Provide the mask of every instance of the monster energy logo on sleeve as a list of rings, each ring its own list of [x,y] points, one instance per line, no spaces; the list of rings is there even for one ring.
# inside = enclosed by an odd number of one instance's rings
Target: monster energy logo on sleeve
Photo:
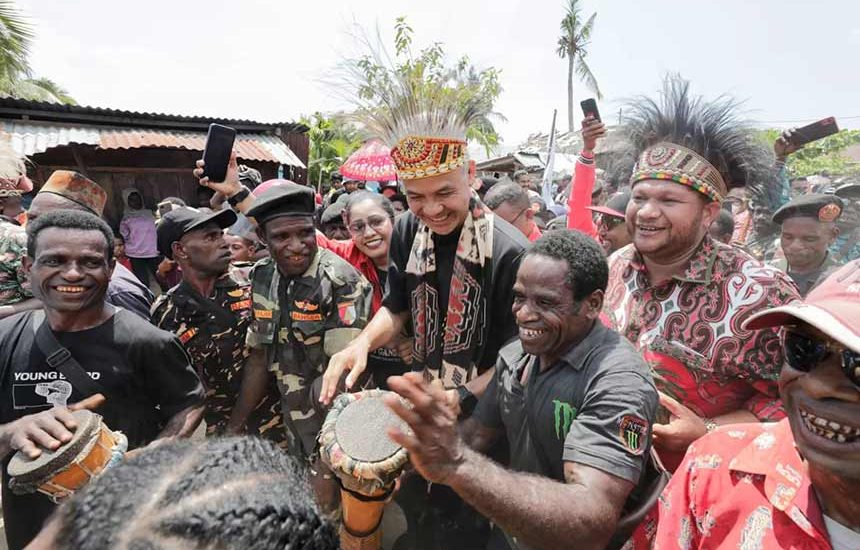
[[[633,415],[625,415],[619,423],[619,437],[626,448],[636,456],[644,452],[645,447],[643,439],[647,436],[649,430],[649,426],[648,422],[641,418]]]
[[[576,416],[577,410],[569,404],[558,400],[553,400],[554,408],[555,431],[558,439],[564,439],[568,432],[572,423]]]

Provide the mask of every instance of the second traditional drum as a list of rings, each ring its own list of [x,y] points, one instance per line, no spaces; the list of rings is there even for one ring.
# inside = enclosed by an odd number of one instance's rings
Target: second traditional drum
[[[407,426],[384,404],[383,397],[390,392],[379,390],[369,390],[361,392],[341,395],[335,399],[322,427],[320,435],[320,452],[323,460],[340,479],[343,515],[343,524],[341,530],[341,545],[344,550],[377,550],[381,544],[381,524],[384,506],[395,486],[395,482],[408,460],[406,451],[388,438],[386,431],[389,426],[395,426],[405,431]]]

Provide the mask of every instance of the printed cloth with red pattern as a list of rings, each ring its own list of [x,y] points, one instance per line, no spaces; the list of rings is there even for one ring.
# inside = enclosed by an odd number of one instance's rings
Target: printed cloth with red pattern
[[[797,452],[788,419],[777,423],[753,423],[724,426],[695,442],[689,449],[685,459],[660,498],[657,512],[646,519],[634,535],[632,547],[637,550],[652,548],[660,550],[735,549],[783,549],[830,550],[831,546],[820,506],[815,495],[805,465]]]
[[[711,418],[742,409],[750,411],[761,420],[779,420],[784,416],[776,382],[784,359],[778,329],[744,330],[741,324],[756,312],[800,299],[795,286],[784,272],[761,263],[739,249],[722,244],[706,236],[683,275],[653,285],[649,283],[643,259],[632,244],[616,252],[610,259],[610,276],[603,309],[612,327],[628,338],[640,351],[652,367],[658,389],[671,396],[703,418]],[[671,471],[684,456],[661,452],[661,458]]]

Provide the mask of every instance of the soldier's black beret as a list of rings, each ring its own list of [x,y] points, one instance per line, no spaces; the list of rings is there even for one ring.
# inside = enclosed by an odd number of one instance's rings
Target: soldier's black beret
[[[833,222],[837,220],[841,214],[843,209],[843,201],[837,196],[830,194],[807,194],[796,198],[784,205],[775,212],[772,219],[775,223],[779,224],[783,223],[786,219],[798,217],[807,217],[815,219],[821,222]]]
[[[326,225],[335,222],[343,222],[342,214],[345,209],[346,202],[339,200],[329,206],[324,210],[320,219],[321,224]]]
[[[290,182],[272,186],[256,197],[256,201],[246,214],[250,217],[255,218],[260,225],[274,218],[286,216],[313,216],[315,209],[314,193],[310,188]]]

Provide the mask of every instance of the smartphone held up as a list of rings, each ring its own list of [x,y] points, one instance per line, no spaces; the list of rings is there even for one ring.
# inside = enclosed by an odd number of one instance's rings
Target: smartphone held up
[[[204,167],[203,177],[207,178],[213,182],[223,182],[225,178],[236,135],[236,130],[232,128],[216,124],[210,124],[203,155]]]
[[[793,130],[791,134],[791,143],[798,147],[834,134],[838,133],[839,129],[835,117],[829,117],[813,123]]]
[[[588,118],[590,115],[595,121],[602,122],[597,106],[595,98],[590,98],[580,102],[584,118]]]

